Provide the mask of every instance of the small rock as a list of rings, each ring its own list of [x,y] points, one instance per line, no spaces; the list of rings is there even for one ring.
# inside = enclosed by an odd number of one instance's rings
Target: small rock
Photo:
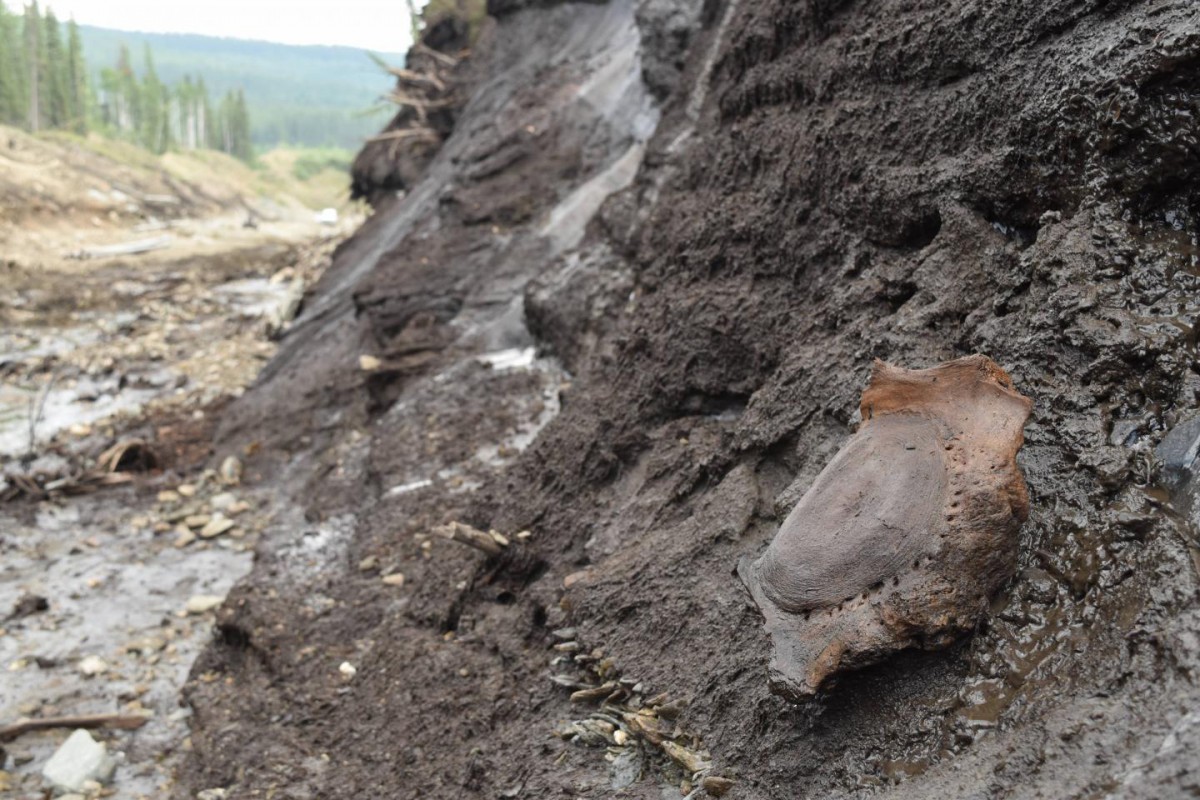
[[[235,456],[228,456],[222,463],[219,470],[219,476],[222,483],[227,486],[235,486],[241,483],[243,472],[243,466],[240,460]]]
[[[173,545],[177,548],[183,548],[194,542],[197,538],[196,534],[186,528],[181,528]]]
[[[343,662],[339,667],[339,671],[345,680],[349,681],[353,679],[357,673],[357,669],[353,665],[348,662]]]
[[[167,643],[164,638],[157,636],[147,636],[129,643],[125,647],[126,652],[149,653],[159,651],[165,648]]]
[[[159,492],[157,496],[157,501],[162,504],[172,504],[180,502],[182,498],[179,492],[172,490],[165,490]]]
[[[206,514],[195,514],[189,516],[184,519],[184,525],[189,528],[194,529],[203,528],[211,522],[213,516]]]
[[[223,492],[213,496],[210,501],[212,508],[218,511],[226,512],[238,502],[236,495],[229,492]]]
[[[197,492],[197,488],[193,485],[186,484],[178,486],[176,491],[183,497],[188,498],[194,497]]]
[[[391,586],[400,587],[404,585],[405,581],[405,576],[401,573],[393,573],[383,577],[382,580],[384,584]]]
[[[186,609],[187,613],[195,615],[203,614],[216,609],[224,602],[224,597],[212,595],[198,595],[190,598],[187,602]]]
[[[224,788],[214,788],[199,792],[196,797],[196,800],[225,800],[228,795],[228,790]]]
[[[89,782],[95,781],[102,783],[110,779],[116,763],[108,754],[104,744],[95,741],[87,731],[81,729],[74,732],[53,755],[42,770],[43,778],[60,792],[83,792]]]
[[[216,537],[227,532],[233,528],[236,523],[221,514],[217,514],[202,528],[199,534],[201,538],[207,539]]]
[[[361,355],[359,359],[360,370],[368,372],[378,370],[382,365],[382,361],[377,357],[370,355]]]
[[[12,620],[19,619],[43,612],[49,609],[49,603],[46,598],[38,595],[25,594],[20,597],[15,604],[13,610],[10,614],[7,619]]]
[[[106,661],[96,655],[91,655],[80,660],[77,666],[78,671],[82,674],[88,677],[93,677],[108,672],[109,666]]]
[[[714,797],[723,797],[733,787],[734,781],[728,778],[717,776],[708,776],[702,780],[702,786],[707,793]]]
[[[359,571],[366,572],[375,571],[378,567],[378,558],[372,555],[361,560],[358,565]]]

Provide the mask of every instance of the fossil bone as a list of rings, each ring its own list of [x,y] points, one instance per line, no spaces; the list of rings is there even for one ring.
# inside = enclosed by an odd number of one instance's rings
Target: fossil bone
[[[823,471],[786,519],[765,553],[756,562],[745,557],[737,570],[763,615],[774,649],[769,675],[772,690],[794,701],[812,695],[834,674],[873,663],[904,647],[941,648],[976,625],[992,597],[1013,574],[1017,559],[1017,534],[1029,511],[1028,493],[1016,459],[1032,403],[1015,390],[1008,375],[986,356],[974,355],[922,370],[907,370],[877,361],[861,403],[862,425]]]

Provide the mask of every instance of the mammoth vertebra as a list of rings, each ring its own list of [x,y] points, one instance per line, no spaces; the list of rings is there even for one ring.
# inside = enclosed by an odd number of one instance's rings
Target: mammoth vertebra
[[[1017,534],[1029,511],[1028,493],[1016,460],[1032,403],[1014,389],[1010,377],[989,358],[977,354],[922,370],[905,370],[877,360],[861,404],[862,425],[824,470],[786,519],[765,553],[756,562],[745,557],[737,569],[763,616],[774,648],[769,674],[772,690],[794,701],[813,694],[834,674],[876,662],[893,652],[908,647],[940,648],[977,625],[995,592],[1013,575],[1017,560]]]

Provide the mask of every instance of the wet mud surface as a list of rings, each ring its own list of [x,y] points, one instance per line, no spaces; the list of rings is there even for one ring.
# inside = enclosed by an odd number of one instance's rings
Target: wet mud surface
[[[405,198],[392,198],[343,248],[257,385],[221,415],[216,458],[262,441],[251,462],[288,508],[258,541],[254,567],[217,613],[217,637],[193,668],[185,697],[195,716],[181,797],[219,788],[229,797],[682,797],[693,793],[742,797],[1182,797],[1194,792],[1200,645],[1193,471],[1200,367],[1195,358],[1197,114],[1200,110],[1200,16],[1185,2],[849,3],[731,0],[727,4],[610,3],[503,5],[474,50],[475,90],[443,147]],[[975,353],[992,357],[1034,405],[1019,460],[1030,494],[1014,572],[971,632],[934,651],[907,650],[838,678],[815,697],[793,705],[768,691],[769,638],[733,567],[762,553],[794,506],[858,425],[857,405],[874,357],[915,369]],[[431,534],[451,520],[504,534],[511,543],[495,556]]]
[[[267,334],[295,289],[316,280],[338,238],[312,224],[287,225],[246,232],[240,218],[193,220],[205,239],[164,254],[72,264],[8,264],[0,307],[0,675],[0,725],[31,719],[100,714],[148,718],[138,730],[97,732],[118,762],[109,797],[168,797],[188,743],[190,710],[180,704],[180,690],[197,656],[210,641],[215,607],[251,565],[254,541],[278,511],[272,493],[254,485],[254,472],[207,469],[217,420],[224,407],[250,383],[278,346]],[[39,773],[71,729],[27,733],[0,745],[0,797],[24,798],[49,796]],[[100,468],[104,452],[129,441],[138,443],[110,466]],[[97,473],[121,479],[117,486],[86,486],[79,476]]]

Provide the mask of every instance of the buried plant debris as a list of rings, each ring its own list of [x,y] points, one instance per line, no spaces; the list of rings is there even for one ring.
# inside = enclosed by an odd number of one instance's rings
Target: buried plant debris
[[[1015,390],[1008,375],[990,359],[977,355],[912,372],[878,361],[861,402],[862,426],[821,474],[787,518],[767,551],[756,561],[744,560],[738,569],[763,615],[775,648],[769,678],[773,691],[794,700],[815,694],[824,682],[841,670],[868,665],[897,650],[915,646],[940,648],[974,627],[996,591],[1016,571],[1018,530],[1029,514],[1028,493],[1016,459],[1032,403]]]

